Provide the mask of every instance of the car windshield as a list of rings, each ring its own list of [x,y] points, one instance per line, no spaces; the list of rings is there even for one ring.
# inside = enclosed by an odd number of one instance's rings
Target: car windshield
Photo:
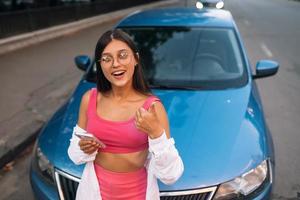
[[[141,60],[143,64],[143,71],[148,82],[152,88],[168,88],[191,89],[221,89],[235,87],[241,87],[247,83],[247,77],[246,70],[238,41],[235,33],[233,29],[225,28],[215,28],[165,27],[123,27],[122,29],[132,36],[139,50]],[[95,80],[95,73],[96,67],[94,66],[88,76],[89,80]]]

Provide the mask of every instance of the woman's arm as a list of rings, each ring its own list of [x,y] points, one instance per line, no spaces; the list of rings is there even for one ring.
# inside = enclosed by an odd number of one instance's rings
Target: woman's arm
[[[71,160],[77,165],[85,163],[89,161],[93,161],[95,159],[97,152],[96,150],[99,148],[99,144],[93,141],[80,139],[76,134],[75,136],[76,132],[87,133],[85,129],[86,129],[87,117],[87,111],[90,94],[90,91],[87,91],[83,96],[81,100],[81,102],[79,110],[78,121],[76,125],[73,129],[72,137],[70,140],[70,144],[68,150],[68,154]]]
[[[149,145],[149,150],[152,155],[151,158],[153,164],[150,165],[152,168],[154,175],[164,183],[167,184],[171,184],[177,181],[183,173],[184,167],[182,160],[175,146],[175,142],[173,138],[171,138],[169,126],[168,117],[164,107],[162,103],[156,102],[150,106],[149,111],[140,110],[137,114],[136,118],[139,122],[135,123],[140,130],[147,131],[148,135]]]
[[[151,157],[153,164],[151,165],[154,175],[164,183],[168,185],[175,183],[181,176],[184,170],[184,166],[181,158],[175,146],[175,142],[173,138],[168,139],[165,133],[163,133],[159,138],[153,139],[149,138],[149,150],[152,155]]]
[[[164,107],[159,101],[153,105],[161,126],[164,129],[162,134],[158,137],[154,138],[149,138],[149,149],[152,154],[152,158],[154,162],[153,171],[157,178],[159,178],[163,183],[167,184],[171,184],[177,181],[183,173],[184,167],[182,160],[175,146],[175,142],[173,138],[171,138],[168,117]]]
[[[82,97],[79,110],[78,120],[77,125],[83,129],[85,130],[86,129],[87,121],[87,112],[89,101],[91,90],[86,91]]]

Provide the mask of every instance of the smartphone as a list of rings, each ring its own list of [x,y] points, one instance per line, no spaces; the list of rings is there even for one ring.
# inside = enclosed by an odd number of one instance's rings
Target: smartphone
[[[79,137],[81,139],[93,140],[99,143],[103,146],[105,147],[105,144],[102,142],[92,134],[88,133],[79,132],[75,132],[75,135]]]

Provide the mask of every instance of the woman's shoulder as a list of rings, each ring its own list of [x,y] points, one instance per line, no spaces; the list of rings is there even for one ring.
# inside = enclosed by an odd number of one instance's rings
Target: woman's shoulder
[[[153,104],[156,104],[156,102],[160,102],[159,104],[161,104],[161,102],[160,98],[157,96],[153,94],[151,94],[147,96],[145,101],[143,105],[143,106],[146,110],[150,108],[149,107]]]
[[[90,98],[93,93],[97,91],[97,88],[92,88],[88,90],[82,95],[81,102],[82,104],[87,106],[90,100]]]
[[[89,100],[91,92],[92,92],[92,89],[90,89],[86,91],[82,96],[81,100],[85,102]]]
[[[155,101],[161,102],[161,99],[156,95],[152,93],[148,95],[147,100],[151,102],[152,103],[153,102],[157,102]]]

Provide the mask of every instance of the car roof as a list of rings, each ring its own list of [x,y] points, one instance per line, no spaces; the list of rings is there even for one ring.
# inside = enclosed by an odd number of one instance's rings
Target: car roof
[[[231,14],[229,11],[218,9],[208,9],[186,8],[161,8],[159,9],[155,9],[142,11],[138,11],[133,13],[122,20],[120,22],[116,27],[141,26],[173,26],[196,27],[200,26],[209,27],[233,27],[234,25],[233,19]]]

